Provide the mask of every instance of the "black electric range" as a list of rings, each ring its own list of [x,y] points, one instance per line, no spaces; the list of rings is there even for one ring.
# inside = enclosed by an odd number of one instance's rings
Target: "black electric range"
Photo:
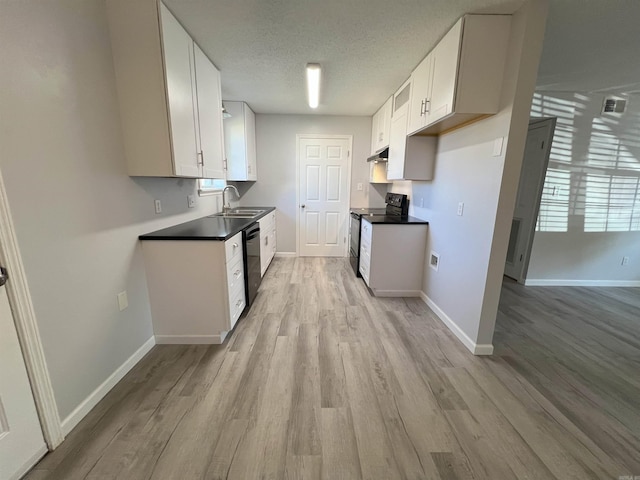
[[[350,248],[349,250],[350,262],[357,276],[360,277],[359,266],[360,242],[360,230],[361,218],[364,216],[381,216],[404,217],[408,216],[409,201],[407,195],[388,192],[385,197],[386,208],[370,208],[352,209],[350,212]]]

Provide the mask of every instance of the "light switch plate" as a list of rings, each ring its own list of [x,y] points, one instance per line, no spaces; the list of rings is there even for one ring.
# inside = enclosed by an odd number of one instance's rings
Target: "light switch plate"
[[[155,209],[155,213],[159,215],[162,211],[161,202],[159,199],[155,199],[157,200],[154,200]]]
[[[463,215],[464,207],[464,202],[460,202],[458,203],[457,214],[458,216],[462,216]]]
[[[362,191],[363,189],[363,183],[357,183],[357,189],[358,191]]]
[[[499,137],[494,140],[493,151],[492,157],[493,156],[501,156],[503,147],[504,139],[503,137]]]
[[[117,299],[120,312],[121,311],[122,311],[128,307],[128,296],[126,291],[122,291],[124,292],[120,292],[117,296]]]

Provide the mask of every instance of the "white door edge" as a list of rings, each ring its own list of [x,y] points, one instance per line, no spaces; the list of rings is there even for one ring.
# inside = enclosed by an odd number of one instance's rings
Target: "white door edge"
[[[47,366],[42,345],[32,300],[30,294],[24,267],[18,246],[16,233],[11,216],[3,178],[0,171],[0,261],[9,272],[10,280],[6,285],[8,298],[13,312],[14,320],[33,394],[44,438],[50,451],[56,448],[64,439],[61,423]]]
[[[305,139],[347,139],[349,142],[349,152],[347,162],[347,195],[350,204],[351,192],[352,160],[353,154],[353,135],[313,134],[296,134],[296,222],[296,247],[295,256],[300,257],[300,172],[300,140]],[[349,242],[345,242],[343,257],[348,257]],[[344,213],[348,217],[350,205],[348,204]]]
[[[557,119],[557,117],[532,117],[529,122],[527,136],[532,130],[539,129],[545,129],[547,134],[546,141],[545,157],[543,161],[542,174],[537,195],[536,205],[532,217],[528,219],[529,227],[529,234],[525,240],[524,257],[520,270],[515,275],[508,275],[505,271],[505,276],[509,277],[521,285],[525,285],[528,271],[535,233],[535,227],[540,207],[542,192],[546,176]],[[516,194],[516,203],[518,200],[518,191]],[[515,218],[515,209],[512,217]],[[524,167],[522,167],[520,175],[521,175]],[[520,182],[520,176],[517,181]]]

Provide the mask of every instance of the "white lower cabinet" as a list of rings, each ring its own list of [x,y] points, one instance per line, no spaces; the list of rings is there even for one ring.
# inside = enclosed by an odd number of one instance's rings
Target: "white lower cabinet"
[[[265,274],[267,269],[275,255],[277,242],[276,235],[276,227],[275,210],[259,220],[260,230],[260,243],[261,247],[260,251],[261,265],[261,277]]]
[[[422,287],[428,224],[371,224],[363,216],[361,227],[360,272],[365,282],[376,296],[419,296]]]
[[[242,232],[225,241],[185,240],[147,240],[142,242],[154,333],[157,344],[218,344],[223,342],[228,332],[232,330],[246,305]]]

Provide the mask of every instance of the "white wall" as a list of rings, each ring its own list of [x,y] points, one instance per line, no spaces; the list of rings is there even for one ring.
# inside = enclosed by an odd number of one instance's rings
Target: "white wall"
[[[350,207],[384,207],[384,195],[386,191],[386,185],[369,185],[369,165],[365,160],[370,155],[371,117],[347,116],[291,115],[274,115],[256,114],[256,132],[258,181],[254,184],[238,185],[242,195],[240,203],[244,205],[271,206],[277,207],[278,252],[296,252],[296,217],[298,210],[296,199],[297,180],[296,175],[296,134],[353,135],[352,170]],[[364,183],[362,192],[356,189],[357,183]]]
[[[535,233],[526,284],[545,284],[640,285],[640,138],[640,96],[627,97],[629,106],[624,114],[601,114],[604,94],[573,92],[545,92],[536,93],[531,112],[532,116],[554,116],[558,118],[544,191],[552,191],[554,186],[559,194],[548,199],[556,204],[549,223],[541,222],[540,231]],[[623,182],[622,195],[609,198],[606,191],[594,188],[594,179],[608,183],[612,176],[616,182]],[[554,179],[559,172],[569,183],[561,186]],[[635,214],[629,215],[634,209],[629,205],[635,195],[636,199]],[[546,195],[540,211],[545,218]],[[622,266],[623,256],[629,257],[629,264]]]
[[[432,307],[471,350],[477,347],[477,353],[490,353],[505,260],[507,243],[524,147],[531,97],[533,92],[543,37],[547,2],[535,0],[527,4],[513,16],[510,44],[499,113],[489,118],[441,136],[439,140],[434,179],[428,182],[395,182],[390,191],[411,194],[411,215],[430,220],[427,253],[427,261],[431,249],[440,255],[440,264],[437,272],[425,264],[423,289]],[[505,146],[501,156],[492,156],[495,138],[504,138]],[[457,216],[458,202],[464,202],[464,216]],[[425,207],[419,208],[421,197]]]
[[[153,335],[142,255],[137,235],[217,211],[217,196],[198,198],[198,208],[187,209],[187,194],[195,192],[195,180],[129,178],[126,174],[116,97],[114,76],[104,2],[97,0],[30,1],[0,2],[0,45],[0,166],[4,179],[60,415],[64,419],[97,387]],[[122,312],[118,311],[116,293],[127,289],[130,307]],[[155,198],[161,199],[164,213],[155,216],[153,202]]]

